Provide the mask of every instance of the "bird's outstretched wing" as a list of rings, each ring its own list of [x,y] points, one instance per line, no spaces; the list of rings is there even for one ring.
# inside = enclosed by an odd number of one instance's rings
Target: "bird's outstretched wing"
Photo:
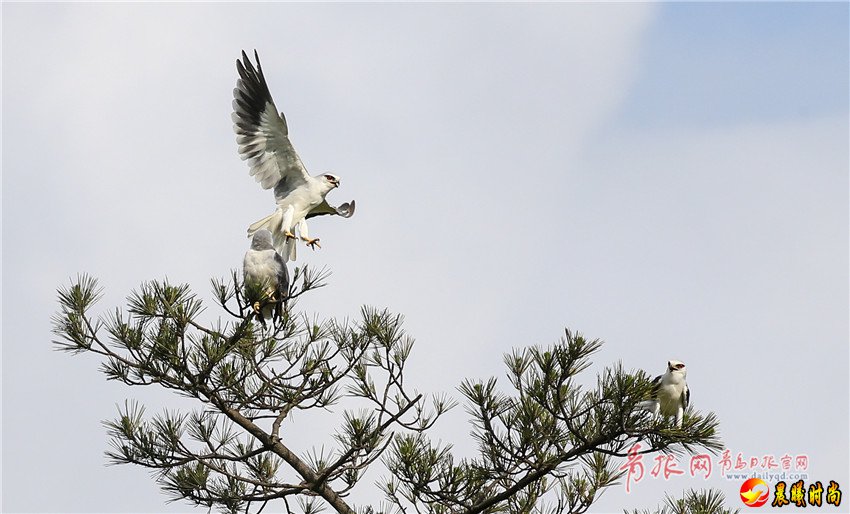
[[[325,215],[337,215],[346,218],[353,216],[355,209],[355,201],[348,202],[344,203],[337,207],[333,207],[324,200],[323,202],[309,212],[305,217],[307,219],[318,216]]]
[[[288,188],[294,188],[308,182],[308,174],[288,137],[288,129],[283,113],[278,114],[264,77],[256,50],[255,49],[256,69],[243,50],[241,61],[237,59],[237,69],[239,76],[234,93],[232,120],[237,137],[238,151],[242,159],[248,161],[251,176],[265,189],[270,189],[284,179]]]

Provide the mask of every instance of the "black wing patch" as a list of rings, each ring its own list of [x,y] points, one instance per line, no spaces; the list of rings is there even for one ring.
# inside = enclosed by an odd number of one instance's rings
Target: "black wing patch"
[[[651,398],[653,399],[657,399],[661,385],[662,380],[662,376],[660,375],[653,379],[652,383]]]
[[[255,49],[256,69],[246,53],[242,50],[242,60],[237,60],[237,70],[242,82],[234,91],[234,103],[240,107],[235,110],[240,120],[236,121],[236,125],[250,135],[262,122],[261,116],[266,109],[267,104],[272,105],[272,111],[276,111],[272,97],[263,74],[258,55]],[[285,117],[281,116],[285,127],[286,125]]]
[[[682,402],[685,409],[689,406],[690,400],[690,389],[686,386],[683,396]]]
[[[286,263],[280,255],[275,250],[274,259],[279,266],[279,271],[277,275],[277,288],[273,316],[278,319],[283,315],[284,307],[289,298],[289,289],[290,281]]]
[[[287,298],[289,290],[290,281],[286,263],[280,255],[275,251],[274,259],[280,268],[277,277],[277,300],[282,301]]]

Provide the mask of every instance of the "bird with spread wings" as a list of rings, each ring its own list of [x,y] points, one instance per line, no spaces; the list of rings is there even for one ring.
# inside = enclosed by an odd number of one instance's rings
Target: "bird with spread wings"
[[[274,247],[285,260],[296,260],[296,229],[301,239],[311,248],[320,247],[318,238],[309,238],[307,219],[323,215],[336,215],[348,218],[354,214],[355,201],[334,207],[327,202],[326,195],[340,184],[340,178],[328,173],[312,176],[307,171],[289,139],[287,123],[283,112],[278,113],[263,74],[258,55],[255,49],[256,68],[243,50],[241,59],[236,62],[239,76],[234,93],[232,120],[237,137],[238,151],[242,159],[247,161],[250,168],[250,174],[265,189],[273,189],[277,207],[273,213],[249,226],[248,237],[252,237],[258,230],[265,229],[271,231]]]

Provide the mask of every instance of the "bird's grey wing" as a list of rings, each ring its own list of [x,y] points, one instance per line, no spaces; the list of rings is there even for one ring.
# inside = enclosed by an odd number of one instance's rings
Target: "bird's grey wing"
[[[689,387],[685,384],[685,389],[683,394],[682,397],[682,405],[683,409],[685,409],[689,406],[690,400],[690,391]]]
[[[248,250],[245,255],[243,259],[243,280],[247,282],[247,281],[254,271],[251,258],[249,258],[251,254],[252,250]]]
[[[246,253],[243,262],[243,278],[246,286],[250,283],[252,287],[260,288],[267,287],[263,284],[271,284],[276,277],[270,277],[268,273],[268,263],[261,253],[250,248]]]
[[[657,400],[659,391],[661,386],[662,380],[662,376],[660,375],[653,379],[652,383],[651,398]]]
[[[289,293],[289,284],[290,286],[289,276],[286,264],[281,255],[275,252],[274,259],[278,266],[277,283],[278,300],[281,301],[287,298]]]
[[[284,179],[288,187],[293,188],[309,181],[309,175],[288,138],[288,129],[283,113],[278,114],[262,71],[257,52],[255,50],[256,68],[243,50],[241,61],[237,59],[237,70],[240,77],[233,92],[234,97],[232,119],[237,137],[238,151],[242,159],[248,161],[251,176],[265,189],[270,189]]]
[[[348,202],[344,203],[337,207],[334,207],[329,204],[324,199],[323,202],[309,212],[305,217],[307,219],[318,216],[325,215],[337,215],[346,218],[353,216],[355,209],[355,201]]]

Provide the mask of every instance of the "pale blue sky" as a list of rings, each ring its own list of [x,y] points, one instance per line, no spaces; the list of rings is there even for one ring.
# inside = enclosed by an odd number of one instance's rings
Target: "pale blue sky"
[[[765,4],[754,3],[723,3],[665,4],[659,11],[644,39],[642,47],[643,65],[617,119],[618,123],[634,123],[643,128],[670,125],[690,127],[721,126],[745,122],[811,119],[848,110],[847,49],[847,6],[839,3],[815,6],[799,2]]]
[[[2,508],[3,512],[186,512],[186,503],[169,504],[144,469],[105,466],[106,433],[101,425],[127,397],[142,400],[150,412],[189,404],[153,389],[128,389],[103,380],[92,357],[70,357],[51,350],[49,317],[56,310],[55,289],[80,272],[90,272],[107,288],[102,308],[116,307],[142,281],[169,276],[209,298],[208,280],[238,266],[248,245],[244,228],[273,209],[272,195],[254,184],[238,156],[228,116],[239,50],[257,48],[277,107],[286,112],[294,144],[311,172],[331,171],[343,178],[331,201],[357,200],[358,213],[349,220],[321,219],[311,224],[311,235],[323,238],[320,252],[299,251],[305,262],[333,269],[332,282],[301,305],[328,316],[354,316],[365,303],[405,314],[408,331],[417,339],[407,380],[423,391],[454,394],[463,377],[504,377],[501,355],[514,347],[553,343],[566,327],[607,342],[584,381],[593,384],[593,373],[616,362],[657,375],[671,357],[687,362],[694,408],[717,413],[728,449],[750,455],[809,454],[811,479],[850,485],[848,470],[848,90],[848,7],[847,3],[387,4],[3,4],[3,184]],[[619,485],[604,493],[593,513],[656,505],[663,493],[704,486],[719,487],[736,508],[740,481],[645,478],[628,496]],[[473,450],[466,413],[457,408],[434,433],[466,456]],[[334,428],[301,417],[287,430],[298,452],[330,440],[310,438]],[[366,479],[355,493],[355,501],[379,503],[379,491]]]

